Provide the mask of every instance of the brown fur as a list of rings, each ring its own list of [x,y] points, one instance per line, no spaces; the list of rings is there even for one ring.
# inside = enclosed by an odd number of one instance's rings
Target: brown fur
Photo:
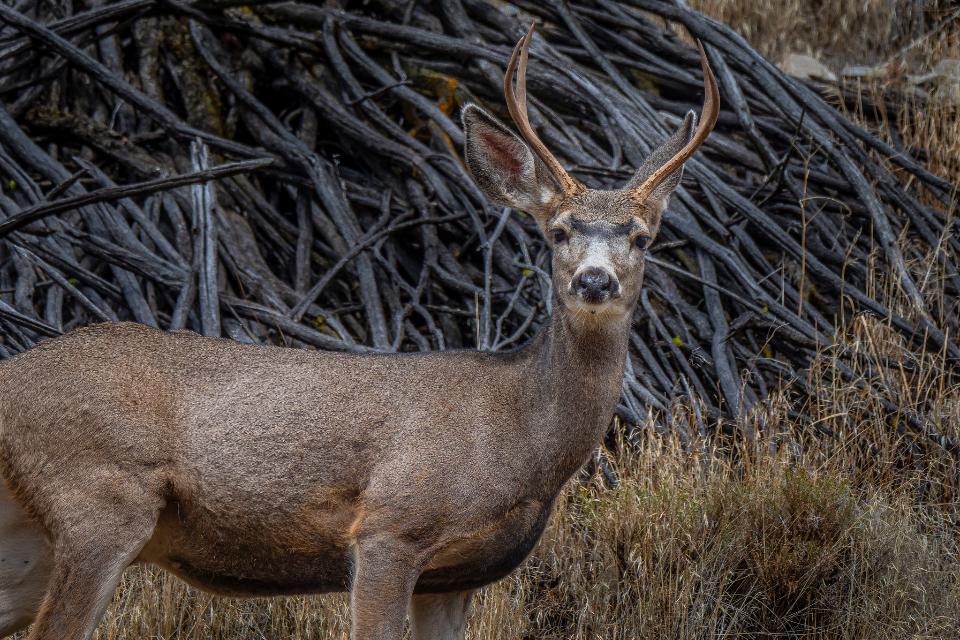
[[[520,140],[484,112],[470,106],[465,113],[468,164],[491,199],[530,210],[548,234],[564,225],[570,236],[553,248],[554,317],[531,345],[512,353],[342,354],[245,345],[184,332],[168,333],[129,323],[97,325],[77,330],[0,365],[0,469],[13,494],[0,494],[0,555],[27,561],[29,581],[0,583],[0,632],[10,633],[36,617],[30,639],[89,638],[125,567],[136,561],[158,564],[200,588],[236,596],[351,590],[354,640],[399,639],[410,607],[415,638],[462,639],[472,592],[515,569],[537,541],[561,487],[589,456],[606,430],[620,392],[631,319],[642,280],[643,250],[635,245],[637,233],[653,237],[677,174],[649,200],[638,204],[623,192],[587,191],[563,197]],[[603,265],[617,282],[621,294],[602,303],[585,303],[572,289],[572,277],[590,260]],[[647,172],[688,140],[689,122],[637,174]]]

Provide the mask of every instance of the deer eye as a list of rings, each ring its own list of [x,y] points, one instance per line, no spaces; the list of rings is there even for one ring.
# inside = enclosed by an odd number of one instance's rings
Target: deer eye
[[[564,229],[560,228],[555,228],[551,230],[551,236],[555,244],[560,244],[566,242],[568,238],[568,234]]]
[[[641,251],[646,250],[649,244],[650,240],[649,236],[642,235],[637,237],[634,241],[634,245]]]

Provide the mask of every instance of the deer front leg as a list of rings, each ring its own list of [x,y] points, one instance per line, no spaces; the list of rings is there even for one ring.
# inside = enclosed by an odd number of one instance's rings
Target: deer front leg
[[[411,624],[413,640],[463,640],[466,636],[467,620],[474,591],[463,591],[454,593],[414,595],[411,604]]]
[[[421,559],[416,549],[390,536],[377,536],[358,540],[355,551],[355,570],[351,592],[351,640],[400,640],[403,634],[406,616],[414,586],[421,570]]]

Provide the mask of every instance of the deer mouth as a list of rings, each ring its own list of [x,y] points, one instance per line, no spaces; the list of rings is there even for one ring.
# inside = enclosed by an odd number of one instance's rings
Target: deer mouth
[[[594,306],[602,304],[613,297],[612,295],[606,292],[584,292],[578,294],[579,298],[584,302],[590,305],[594,305]]]

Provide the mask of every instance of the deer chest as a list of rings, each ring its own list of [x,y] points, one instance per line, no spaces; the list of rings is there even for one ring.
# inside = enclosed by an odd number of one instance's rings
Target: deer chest
[[[509,510],[501,519],[464,536],[453,540],[439,552],[421,576],[416,587],[417,593],[432,593],[458,591],[478,588],[503,578],[522,563],[541,537],[551,511],[552,501],[545,503],[534,500],[526,500]]]

